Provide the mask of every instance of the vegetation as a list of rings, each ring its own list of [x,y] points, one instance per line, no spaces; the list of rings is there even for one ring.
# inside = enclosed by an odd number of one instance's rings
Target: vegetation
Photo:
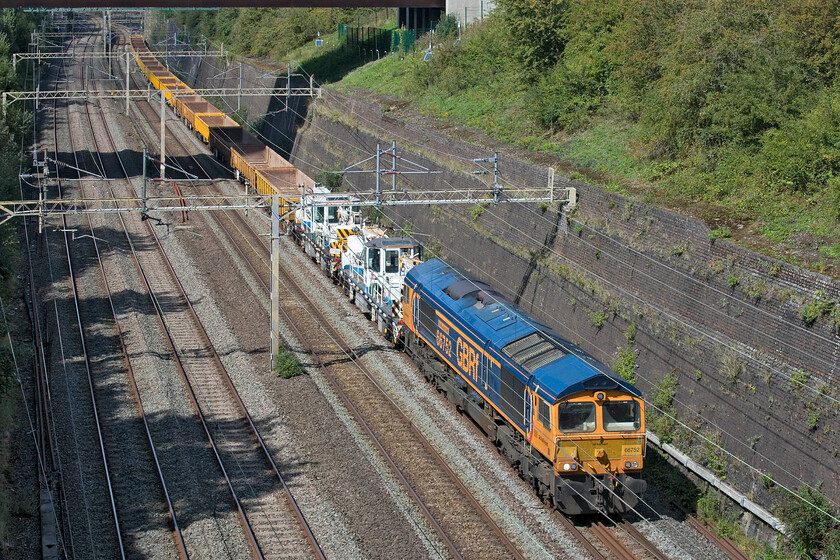
[[[617,349],[613,358],[612,369],[618,373],[623,378],[632,384],[636,384],[636,370],[638,366],[636,362],[636,358],[638,350],[631,346],[626,346]]]
[[[608,316],[607,312],[603,309],[599,309],[591,312],[589,314],[593,327],[594,326],[598,329],[602,328],[607,322]]]
[[[17,407],[17,391],[14,387],[14,366],[6,323],[0,315],[0,435],[0,477],[4,482],[0,486],[0,542],[5,541],[8,529],[10,504],[9,485],[4,483],[10,460],[10,449],[8,437]],[[0,200],[11,200],[20,197],[19,177],[22,162],[21,147],[31,141],[28,135],[31,128],[31,117],[18,105],[12,105],[6,109],[5,119],[0,119]],[[12,64],[12,53],[26,51],[31,32],[34,28],[31,15],[26,15],[11,9],[0,9],[0,90],[5,91],[22,89],[22,83]],[[19,246],[16,224],[12,222],[0,226],[0,297],[7,313],[18,289],[16,278],[19,265]]]
[[[331,172],[325,171],[320,173],[315,177],[316,182],[321,184],[326,188],[332,192],[340,192],[343,180],[343,171],[335,171]]]
[[[435,56],[427,63],[411,57],[369,64],[341,82],[410,98],[418,109],[436,117],[475,127],[508,142],[558,155],[603,173],[603,187],[641,195],[648,201],[691,213],[713,224],[711,239],[752,235],[751,241],[778,257],[827,272],[840,273],[840,107],[840,49],[834,48],[840,35],[837,12],[827,4],[757,0],[687,3],[670,0],[548,1],[535,11],[527,0],[500,0],[493,16],[467,29],[457,47],[449,40],[435,46]],[[805,258],[786,250],[805,241],[815,249]],[[731,228],[730,224],[752,224],[752,228]]]
[[[646,408],[648,428],[658,436],[663,443],[672,443],[677,425],[675,420],[676,410],[673,404],[676,393],[676,387],[678,379],[676,372],[671,372],[654,386],[651,401],[654,406]]]
[[[217,45],[224,45],[225,49],[240,55],[265,59],[273,68],[293,62],[297,69],[313,75],[321,82],[332,82],[340,79],[355,68],[373,59],[371,55],[347,47],[343,40],[339,39],[337,29],[339,24],[351,26],[375,26],[392,29],[396,24],[388,18],[395,14],[394,10],[371,8],[348,9],[304,8],[285,9],[263,8],[223,8],[216,11],[179,11],[174,13],[174,21],[190,29],[194,39],[202,35]],[[316,38],[322,41],[320,46],[315,45]]]
[[[829,298],[824,290],[815,290],[815,297],[800,309],[799,317],[810,326],[818,319],[834,312],[836,303],[833,299]]]
[[[291,352],[282,348],[274,359],[273,371],[283,378],[288,379],[303,374],[303,367],[299,359]]]
[[[828,559],[840,559],[840,532],[832,517],[837,518],[840,514],[818,490],[807,485],[800,488],[797,496],[789,496],[780,507],[778,513],[786,525],[788,533],[783,546],[784,550],[790,553],[796,558],[809,558],[820,557]]]

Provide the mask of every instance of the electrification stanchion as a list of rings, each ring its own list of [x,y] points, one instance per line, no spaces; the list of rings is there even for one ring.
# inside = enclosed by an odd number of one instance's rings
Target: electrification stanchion
[[[270,359],[271,367],[273,367],[275,358],[279,355],[279,262],[279,240],[280,236],[279,197],[275,195],[271,197],[271,254],[270,256],[271,264],[271,346]]]

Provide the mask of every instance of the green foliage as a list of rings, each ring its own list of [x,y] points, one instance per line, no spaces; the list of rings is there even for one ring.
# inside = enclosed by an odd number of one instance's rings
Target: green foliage
[[[653,404],[658,408],[667,411],[672,411],[673,402],[676,392],[676,388],[678,377],[675,372],[671,372],[662,379],[655,387],[653,398]]]
[[[303,373],[303,368],[299,359],[291,352],[287,350],[281,349],[279,353],[275,357],[273,371],[283,378],[286,379],[300,375]]]
[[[636,357],[638,350],[631,346],[626,346],[617,349],[613,356],[612,369],[618,373],[623,378],[632,384],[636,384],[636,370],[638,366],[636,362]]]
[[[593,311],[589,313],[590,318],[593,325],[594,326],[599,329],[605,325],[608,318],[607,312],[603,309],[598,309],[600,310]]]
[[[173,18],[176,23],[187,25],[195,35],[202,34],[217,43],[224,43],[225,47],[243,55],[280,57],[316,38],[319,32],[324,33],[335,29],[338,23],[349,23],[363,19],[367,25],[369,10],[357,10],[314,8],[295,8],[287,9],[265,8],[222,8],[217,11],[198,13],[190,11],[176,12]]]
[[[809,431],[815,431],[818,426],[820,418],[820,412],[817,410],[813,410],[809,412],[806,425]]]
[[[500,0],[496,3],[500,19],[511,39],[515,59],[528,71],[536,73],[551,67],[561,56],[567,40],[564,31],[570,4],[562,0],[548,0],[537,5],[527,0]]]
[[[835,308],[836,302],[832,299],[828,297],[827,293],[823,290],[815,290],[814,299],[811,300],[800,309],[799,318],[811,326],[816,320],[833,312]]]
[[[21,103],[6,107],[5,119],[0,119],[0,199],[10,200],[19,198],[19,176],[22,161],[21,146],[31,144],[32,116],[21,108]],[[12,65],[12,53],[26,52],[31,32],[34,28],[35,14],[29,14],[13,9],[0,9],[0,87],[3,91],[24,89],[21,82]],[[15,275],[19,268],[19,236],[16,229],[20,223],[16,220],[0,226],[0,292],[7,310],[13,293],[18,289]],[[4,327],[0,327],[0,433],[8,434],[17,405],[15,394],[11,389],[14,381],[14,366]],[[0,541],[6,541],[9,515],[9,487],[3,483],[0,487]],[[0,473],[9,470],[10,454],[8,437],[4,437],[0,442]],[[21,71],[26,65],[18,65]]]
[[[692,446],[689,450],[689,455],[700,464],[706,467],[717,476],[722,479],[726,479],[726,463],[724,457],[724,453],[720,445],[720,434],[716,432],[707,432],[699,444]]]
[[[717,239],[727,239],[731,237],[731,230],[726,227],[720,227],[710,231],[709,238],[713,241]]]
[[[652,431],[665,443],[671,443],[676,435],[677,423],[675,419],[676,415],[676,410],[673,404],[676,393],[676,387],[678,379],[676,372],[671,372],[655,385],[651,402],[654,406],[646,410],[648,427]]]
[[[318,172],[316,178],[316,182],[321,184],[332,192],[340,192],[343,179],[343,172],[339,171],[328,172],[328,171]]]
[[[473,220],[477,220],[484,214],[485,208],[481,203],[476,203],[470,210],[470,214]]]
[[[829,501],[817,490],[806,485],[800,488],[797,495],[788,496],[779,509],[779,515],[787,528],[785,548],[793,552],[795,556],[800,558],[817,557],[820,550],[825,553],[824,558],[838,558],[827,553],[831,552],[836,553],[838,549],[837,531],[834,523],[829,514],[838,516],[837,512],[833,510]]]
[[[637,324],[634,319],[628,326],[624,334],[625,338],[628,343],[633,343],[635,339],[637,332]]]
[[[790,387],[797,390],[804,387],[810,377],[810,373],[808,371],[798,368],[792,372],[789,382]]]
[[[455,40],[458,36],[458,19],[451,13],[443,16],[435,28],[435,38],[439,41]]]

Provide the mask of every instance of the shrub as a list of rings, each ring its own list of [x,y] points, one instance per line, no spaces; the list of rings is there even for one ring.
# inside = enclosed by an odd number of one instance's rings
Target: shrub
[[[834,529],[830,515],[832,509],[827,499],[817,490],[806,485],[799,489],[798,494],[789,496],[780,506],[779,515],[786,525],[787,531],[786,547],[799,557],[815,557],[824,548],[837,550],[837,539],[835,534],[839,531]],[[837,558],[828,556],[824,558]]]
[[[484,206],[481,204],[476,204],[470,209],[470,214],[474,221],[482,216],[485,210]]]
[[[636,362],[636,356],[639,351],[631,346],[618,348],[614,356],[612,366],[613,370],[617,372],[623,378],[632,384],[636,384],[636,370],[638,366]]]
[[[814,299],[811,300],[800,309],[799,318],[811,326],[817,319],[834,312],[836,302],[827,296],[825,290],[816,290]]]
[[[337,171],[330,172],[328,171],[323,171],[318,174],[316,178],[316,182],[320,183],[332,192],[338,192],[340,191],[343,179],[343,172]]]
[[[594,326],[599,329],[603,327],[606,323],[608,316],[606,311],[602,309],[588,313],[593,325]]]
[[[792,389],[797,390],[804,387],[810,377],[810,373],[800,368],[794,370],[789,381],[789,384]]]
[[[297,376],[303,373],[303,368],[299,359],[292,353],[287,350],[281,350],[275,357],[273,370],[281,377],[285,379]]]
[[[635,320],[628,325],[624,335],[628,343],[633,343],[635,339],[637,332],[637,324]]]
[[[439,41],[443,41],[451,38],[454,40],[458,35],[458,19],[452,14],[446,14],[441,19],[435,29],[435,34]]]
[[[807,419],[807,426],[808,430],[812,432],[815,431],[819,423],[820,417],[820,412],[815,410],[810,412]]]
[[[713,241],[717,239],[727,239],[731,237],[731,230],[726,227],[720,227],[709,232],[709,238]]]

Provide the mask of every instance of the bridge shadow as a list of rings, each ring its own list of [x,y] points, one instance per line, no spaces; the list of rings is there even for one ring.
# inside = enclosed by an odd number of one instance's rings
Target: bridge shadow
[[[152,531],[168,535],[171,529],[164,521],[169,514],[151,455],[144,425],[138,414],[126,415],[126,411],[138,409],[128,382],[128,370],[115,327],[110,303],[104,295],[86,295],[85,279],[100,274],[90,237],[72,239],[74,271],[81,296],[79,305],[105,447],[121,523],[121,533],[128,557],[146,557],[149,543],[142,536]],[[128,341],[145,341],[141,346],[130,345],[129,362],[137,375],[148,413],[147,420],[180,528],[185,532],[195,525],[214,527],[221,516],[233,518],[235,506],[199,423],[181,389],[183,383],[172,367],[173,358],[155,326],[149,332],[128,318],[132,313],[150,317],[155,312],[150,297],[142,289],[118,287],[111,277],[114,307],[119,315],[122,333]],[[48,349],[58,406],[72,407],[76,414],[71,433],[80,435],[80,441],[96,442],[88,393],[74,391],[72,405],[65,389],[67,383],[87,387],[77,329],[68,327],[59,338],[52,329],[47,329]],[[242,424],[214,417],[210,425],[217,443],[232,443],[223,458],[232,476],[243,477],[234,465],[245,464],[252,446],[244,438]],[[300,450],[276,444],[273,458],[285,480],[292,484],[300,475],[330,468],[316,460],[293,458]],[[259,483],[239,481],[240,498],[259,498],[266,494],[283,492],[264,460],[260,461]],[[68,500],[78,499],[84,485],[104,489],[104,476],[92,465],[81,485],[69,475],[65,480]],[[98,228],[100,253],[126,253],[121,231]],[[99,551],[108,547],[113,538],[106,535],[113,523],[107,507],[90,509],[91,522],[102,527],[103,541],[90,545]],[[74,305],[71,291],[65,290],[54,296],[60,316],[66,321]],[[157,303],[165,315],[183,309],[177,298],[157,294]],[[277,429],[279,420],[268,416],[254,421],[263,436]],[[67,268],[53,265],[53,283],[56,287],[67,286]],[[55,427],[67,442],[71,429],[69,421]],[[138,251],[152,250],[152,241],[135,240]],[[45,320],[54,324],[52,305],[45,305]],[[153,401],[156,397],[169,403],[163,413]],[[155,392],[166,383],[170,387],[163,396]],[[77,551],[84,557],[86,546],[80,542]],[[186,357],[207,353],[203,350]]]
[[[102,177],[110,179],[124,179],[126,174],[131,179],[143,177],[143,164],[142,151],[126,149],[118,152],[96,152],[89,150],[79,150],[75,152],[60,152],[56,155],[50,153],[47,157],[54,158],[59,164],[49,163],[50,175],[54,176],[57,169],[59,179],[71,180],[84,179],[96,180]],[[202,153],[189,156],[166,157],[167,170],[166,179],[176,181],[189,181],[196,177],[201,180],[230,180],[234,175],[209,154]],[[146,176],[151,181],[158,180],[160,175],[158,162],[146,159]],[[159,161],[159,154],[149,154],[153,158]],[[117,173],[113,170],[122,170]]]

